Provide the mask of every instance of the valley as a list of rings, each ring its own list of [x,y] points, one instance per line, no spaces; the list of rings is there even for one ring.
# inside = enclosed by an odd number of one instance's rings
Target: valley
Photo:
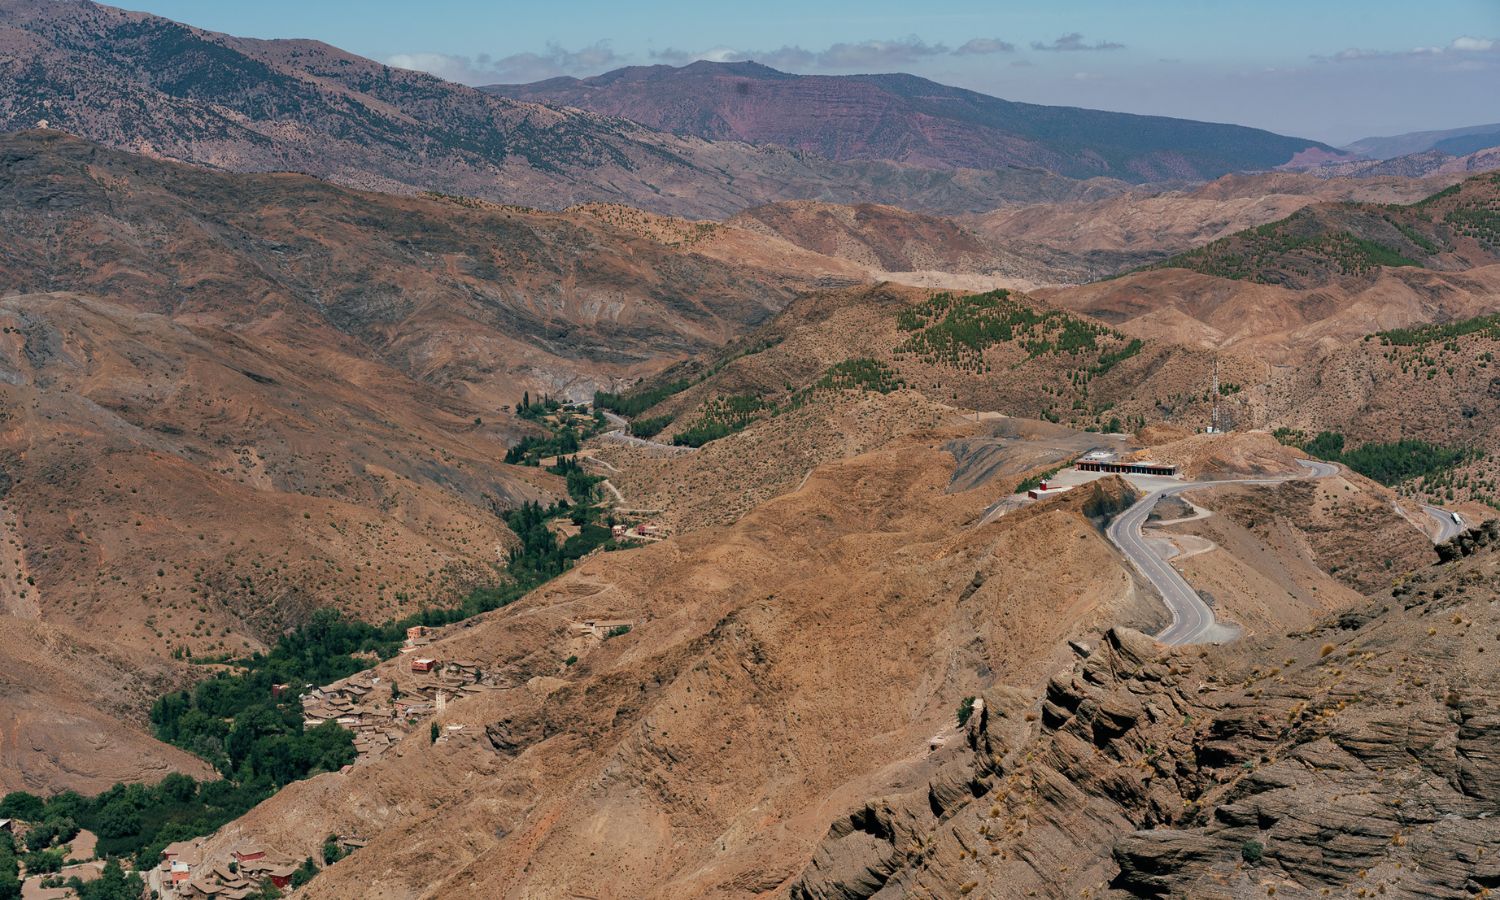
[[[316,40],[244,37],[78,0],[0,1],[0,900],[578,898],[1480,897],[1498,889],[1495,601],[1500,595],[1500,152],[1487,125],[1334,144],[1241,125],[1009,100],[913,74],[870,72],[789,46],[759,63],[725,48],[679,62],[672,48],[631,56],[597,44],[595,73],[502,84],[484,74],[569,68],[560,44],[526,64],[475,56],[464,84],[410,68],[424,53],[369,59]],[[842,53],[894,52],[928,73],[982,56],[1021,75],[1137,54],[1135,46],[1066,31],[1057,41],[842,44]]]

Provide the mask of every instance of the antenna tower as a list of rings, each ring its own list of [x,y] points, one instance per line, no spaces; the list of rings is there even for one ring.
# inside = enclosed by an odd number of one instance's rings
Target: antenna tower
[[[1221,433],[1220,416],[1220,410],[1219,406],[1220,400],[1219,361],[1215,356],[1213,374],[1212,395],[1211,433]]]

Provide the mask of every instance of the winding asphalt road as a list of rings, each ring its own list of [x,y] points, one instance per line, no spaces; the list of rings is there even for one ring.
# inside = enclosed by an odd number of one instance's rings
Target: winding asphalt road
[[[1438,523],[1438,532],[1433,543],[1441,544],[1457,536],[1464,528],[1462,521],[1455,521],[1453,512],[1434,506],[1424,505],[1423,510]]]
[[[1338,467],[1329,463],[1301,460],[1301,464],[1310,470],[1306,475],[1258,479],[1235,479],[1184,483],[1152,490],[1112,521],[1107,531],[1108,536],[1140,573],[1154,585],[1173,616],[1171,624],[1155,636],[1159,642],[1176,645],[1206,642],[1226,637],[1228,627],[1217,624],[1212,611],[1181,574],[1146,544],[1141,529],[1152,508],[1161,497],[1224,484],[1273,485],[1300,478],[1320,478],[1338,474]]]

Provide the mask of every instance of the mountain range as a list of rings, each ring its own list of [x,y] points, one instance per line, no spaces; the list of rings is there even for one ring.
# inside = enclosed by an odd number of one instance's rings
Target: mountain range
[[[1013,102],[906,74],[829,76],[795,75],[752,62],[724,63],[701,61],[684,66],[628,67],[585,79],[563,77],[526,85],[491,85],[486,93],[582,109],[635,121],[659,130],[703,138],[789,147],[843,162],[889,160],[928,168],[993,170],[1018,167],[1043,169],[1076,178],[1109,177],[1131,182],[1206,180],[1237,171],[1275,168],[1293,163],[1340,158],[1340,152],[1325,144],[1241,126]]]
[[[1347,145],[1344,149],[1364,157],[1381,160],[1435,150],[1454,156],[1462,156],[1487,148],[1500,146],[1500,123],[1439,130],[1415,132],[1392,136],[1364,138]]]
[[[50,126],[114,147],[235,171],[297,171],[356,187],[397,192],[433,190],[551,209],[582,202],[611,201],[676,215],[723,217],[751,206],[787,199],[887,203],[928,212],[984,211],[1009,202],[1101,198],[1131,182],[1199,180],[1237,171],[1340,158],[1338,151],[1319,143],[1237,126],[1014,103],[904,75],[827,78],[791,75],[753,64],[634,68],[588,79],[480,90],[376,63],[316,41],[238,39],[154,16],[73,0],[0,0],[0,130]]]
[[[1500,376],[1500,172],[1486,129],[1422,136],[1418,150],[1380,160],[1239,126],[1014,103],[906,75],[800,76],[749,63],[631,67],[595,77],[473,89],[310,42],[247,40],[77,0],[0,0],[0,818],[0,897],[45,895],[43,868],[95,852],[125,858],[162,896],[451,897],[871,898],[1482,897],[1500,887],[1500,691]],[[1091,455],[1174,468],[1179,482],[1089,476],[1072,463]],[[163,885],[168,846],[195,888]],[[1186,614],[1204,624],[1182,645],[1170,638]],[[100,882],[82,897],[149,896]]]

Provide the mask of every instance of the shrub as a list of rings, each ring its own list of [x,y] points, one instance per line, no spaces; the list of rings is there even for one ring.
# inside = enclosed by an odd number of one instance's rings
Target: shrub
[[[308,856],[303,862],[293,873],[291,879],[292,888],[299,888],[310,882],[319,871],[312,857]]]
[[[957,723],[960,728],[964,727],[972,715],[976,699],[974,696],[966,696],[960,703],[957,709]]]
[[[337,835],[330,834],[326,838],[322,848],[322,854],[325,865],[332,865],[345,856],[339,843]]]
[[[54,873],[61,870],[64,860],[64,855],[61,849],[56,850],[46,850],[30,852],[22,858],[28,875]]]
[[[1264,851],[1263,845],[1259,841],[1250,839],[1243,842],[1241,848],[1241,854],[1242,858],[1245,862],[1253,865],[1258,863],[1262,860]]]

